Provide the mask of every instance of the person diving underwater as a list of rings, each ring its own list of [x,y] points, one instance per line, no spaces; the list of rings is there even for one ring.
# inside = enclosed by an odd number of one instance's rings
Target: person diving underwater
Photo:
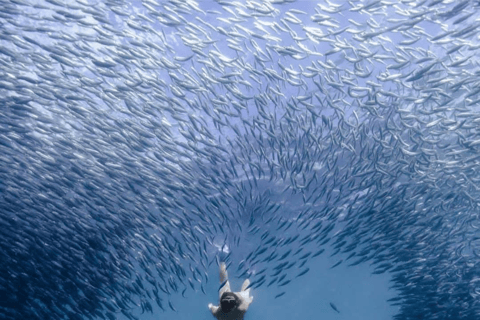
[[[220,283],[224,285],[220,288],[219,292],[220,306],[214,306],[211,302],[208,306],[215,318],[219,320],[243,320],[246,312],[253,299],[250,295],[250,288],[248,288],[250,284],[249,278],[242,283],[241,292],[231,292],[230,285],[228,278],[228,274],[225,263],[223,261],[220,265]]]

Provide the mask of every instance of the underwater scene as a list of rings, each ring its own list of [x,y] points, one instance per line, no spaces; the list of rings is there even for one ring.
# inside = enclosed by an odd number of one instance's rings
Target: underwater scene
[[[148,320],[159,319],[192,320],[223,319],[244,320],[343,319],[368,320],[469,320],[480,319],[480,1],[468,0],[234,0],[0,0],[0,319]]]

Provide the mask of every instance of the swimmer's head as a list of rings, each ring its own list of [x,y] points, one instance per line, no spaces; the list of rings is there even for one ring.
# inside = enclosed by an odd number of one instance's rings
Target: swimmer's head
[[[237,297],[231,292],[224,292],[221,297],[220,302],[221,310],[226,313],[230,312],[232,309],[236,307],[237,303]]]

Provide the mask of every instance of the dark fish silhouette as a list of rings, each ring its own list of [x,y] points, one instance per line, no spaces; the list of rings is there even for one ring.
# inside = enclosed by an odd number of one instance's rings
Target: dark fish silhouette
[[[219,292],[224,286],[225,286],[228,281],[228,279],[226,280],[224,280],[220,285],[218,289]]]
[[[336,304],[334,304],[331,302],[329,303],[332,309],[338,313],[340,313],[340,312],[335,305]]]

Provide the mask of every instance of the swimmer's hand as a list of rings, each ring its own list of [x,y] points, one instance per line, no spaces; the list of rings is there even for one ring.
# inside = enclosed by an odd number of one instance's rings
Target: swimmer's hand
[[[210,304],[209,302],[208,307],[212,313],[213,314],[215,314],[219,307],[215,306],[211,303]]]

